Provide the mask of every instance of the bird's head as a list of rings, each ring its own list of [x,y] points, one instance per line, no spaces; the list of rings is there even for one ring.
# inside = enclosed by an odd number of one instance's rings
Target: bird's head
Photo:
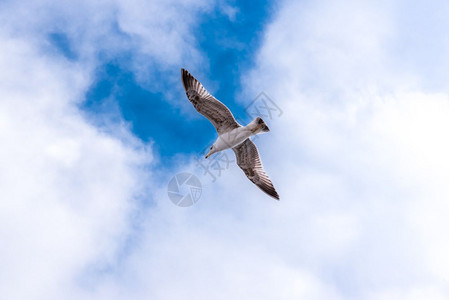
[[[252,132],[255,134],[259,133],[266,132],[270,131],[268,127],[261,117],[257,117],[250,123]]]

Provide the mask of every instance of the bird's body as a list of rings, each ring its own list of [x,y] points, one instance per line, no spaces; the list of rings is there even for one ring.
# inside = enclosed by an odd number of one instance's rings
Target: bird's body
[[[279,197],[271,181],[265,172],[262,165],[257,148],[250,139],[251,136],[261,133],[270,131],[268,127],[260,117],[255,118],[252,122],[245,126],[238,124],[229,110],[225,105],[216,99],[186,70],[182,68],[182,81],[188,98],[198,112],[205,116],[213,124],[217,131],[218,135],[217,139],[206,156],[207,159],[211,154],[232,148],[235,153],[239,167],[243,170],[246,176],[263,191],[279,201]]]
[[[239,145],[252,136],[262,132],[268,132],[268,126],[264,130],[261,126],[261,124],[257,124],[257,122],[252,122],[245,126],[240,126],[236,128],[229,131],[223,133],[219,135],[217,139],[214,143],[212,147],[215,151],[213,153],[221,151],[226,149],[233,148]]]
[[[218,136],[217,140],[213,143],[213,148],[217,150],[216,152],[218,152],[227,149],[232,148],[240,144],[253,135],[253,132],[246,127],[242,126],[231,130],[231,131],[226,132]]]

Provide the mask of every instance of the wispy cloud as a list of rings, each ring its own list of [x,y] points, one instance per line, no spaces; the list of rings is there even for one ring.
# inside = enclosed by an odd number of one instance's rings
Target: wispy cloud
[[[194,25],[196,14],[208,9],[209,4],[196,2],[157,2],[137,1],[132,3],[116,1],[88,2],[53,1],[25,2],[3,1],[0,5],[0,17],[2,21],[0,59],[0,132],[2,169],[0,173],[1,198],[0,239],[2,246],[0,261],[3,266],[0,276],[1,296],[10,299],[48,299],[96,297],[96,284],[105,274],[114,272],[120,257],[127,249],[143,198],[151,198],[150,190],[156,182],[151,180],[149,165],[152,160],[152,149],[135,138],[124,124],[107,124],[115,128],[97,128],[79,110],[79,104],[84,101],[86,92],[93,83],[94,71],[101,63],[132,50],[133,70],[137,77],[146,80],[155,74],[146,73],[154,63],[163,69],[177,65],[186,57],[196,61],[201,61],[193,44],[190,26]]]
[[[166,183],[178,171],[195,170],[197,161],[182,155],[174,159],[180,167],[169,174],[150,169],[153,157],[152,148],[135,138],[124,124],[107,124],[113,128],[99,128],[78,110],[93,82],[96,67],[117,56],[131,54],[131,70],[143,85],[158,78],[150,69],[166,70],[188,60],[193,64],[207,63],[196,47],[194,29],[199,15],[213,6],[205,2],[149,1],[45,2],[4,1],[0,5],[0,43],[0,153],[2,169],[0,173],[0,265],[0,288],[6,299],[212,299],[447,299],[448,240],[442,229],[448,228],[448,144],[444,138],[448,128],[449,99],[444,73],[448,63],[446,31],[447,4],[434,0],[422,13],[411,9],[416,3],[401,1],[339,1],[286,1],[279,4],[278,12],[266,29],[254,69],[241,76],[245,92],[239,99],[251,99],[264,90],[284,113],[269,123],[270,133],[256,140],[265,167],[282,199],[276,203],[251,184],[234,164],[216,182],[204,181],[201,200],[187,210],[173,205],[167,197]],[[220,1],[231,21],[239,19],[243,10]],[[154,201],[142,207],[141,197]]]
[[[291,211],[306,211],[302,221],[297,221],[293,214],[285,212],[288,227],[278,231],[284,239],[297,236],[297,245],[277,240],[286,247],[294,247],[306,257],[295,260],[298,267],[318,276],[323,284],[334,286],[342,298],[385,299],[446,298],[448,292],[445,285],[447,260],[440,252],[448,242],[441,229],[448,226],[445,215],[449,212],[447,187],[441,183],[449,180],[447,170],[449,161],[445,154],[449,145],[443,138],[449,129],[447,118],[449,95],[440,75],[433,73],[431,81],[426,74],[428,65],[418,57],[438,55],[441,66],[447,65],[447,39],[432,42],[424,53],[412,45],[425,42],[429,37],[418,32],[413,34],[414,27],[425,27],[437,40],[441,36],[446,20],[419,18],[421,23],[416,24],[415,13],[405,14],[411,3],[395,2],[297,2],[285,2],[276,20],[267,30],[265,42],[258,58],[258,67],[252,73],[247,85],[256,90],[271,82],[270,91],[286,112],[280,122],[271,126],[276,145],[286,145],[268,150],[283,170],[274,176],[280,176],[281,191]],[[429,8],[433,12],[442,9],[448,11],[442,2]],[[284,258],[293,259],[293,255],[283,254]],[[297,235],[292,228],[299,230],[304,234]]]
[[[1,77],[0,130],[2,166],[1,177],[1,241],[3,245],[0,256],[4,268],[1,272],[2,296],[12,299],[31,299],[58,298],[62,296],[65,288],[73,289],[73,279],[86,265],[99,259],[104,263],[110,261],[119,249],[122,236],[127,234],[131,214],[136,204],[135,198],[145,190],[138,179],[145,176],[141,167],[151,161],[151,154],[145,151],[143,145],[124,131],[114,136],[104,134],[87,123],[76,110],[75,104],[88,83],[85,79],[85,72],[72,62],[41,56],[30,44],[1,34],[2,48],[0,52]],[[127,138],[127,143],[121,142],[120,134]]]

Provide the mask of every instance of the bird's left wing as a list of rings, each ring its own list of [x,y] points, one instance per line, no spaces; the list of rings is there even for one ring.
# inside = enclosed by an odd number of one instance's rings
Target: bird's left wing
[[[207,118],[214,125],[219,135],[233,129],[240,127],[227,107],[208,92],[197,79],[192,76],[187,70],[183,69],[181,70],[182,76],[182,81],[188,98],[197,111]]]
[[[279,196],[267,174],[265,172],[261,161],[259,155],[257,148],[253,142],[249,138],[239,145],[235,146],[233,149],[235,153],[238,165],[244,172],[247,177],[263,191],[275,199],[279,200]]]

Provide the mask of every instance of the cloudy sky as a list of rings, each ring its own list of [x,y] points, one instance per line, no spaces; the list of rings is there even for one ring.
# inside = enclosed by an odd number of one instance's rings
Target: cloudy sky
[[[320,0],[274,1],[191,0],[0,1],[0,293],[2,299],[332,299],[449,299],[449,157],[449,35],[449,5],[447,1]],[[255,139],[267,171],[282,198],[277,202],[251,184],[235,163],[218,160],[205,168],[202,152],[217,136],[211,124],[194,110],[184,93],[179,76],[182,66],[196,76],[210,92],[227,105],[241,122],[251,122],[251,110],[265,100],[274,111],[259,110],[272,131]],[[171,178],[182,171],[194,174],[202,184],[202,194],[197,204],[184,208],[172,204],[166,190]],[[232,150],[227,150],[221,158],[234,159]]]

